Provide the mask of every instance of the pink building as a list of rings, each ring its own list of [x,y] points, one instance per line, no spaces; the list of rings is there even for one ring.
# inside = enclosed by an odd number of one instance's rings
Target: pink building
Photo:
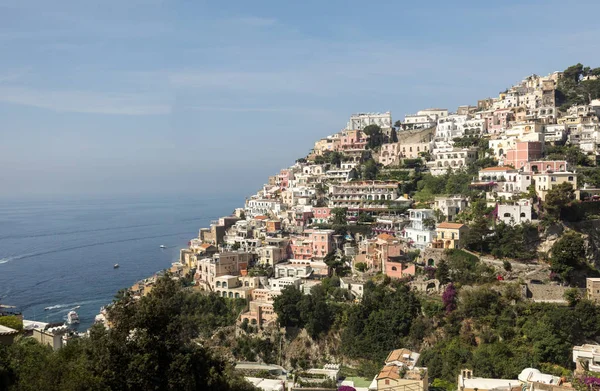
[[[486,126],[489,133],[496,133],[502,129],[506,129],[508,126],[510,121],[514,120],[514,113],[509,109],[500,109],[495,111],[485,118],[486,122]]]
[[[312,242],[308,238],[302,237],[292,237],[290,243],[291,258],[301,260],[308,260],[312,259],[313,251],[313,246]]]
[[[309,237],[312,242],[313,246],[313,256],[316,258],[323,258],[335,249],[335,244],[333,238],[334,230],[313,230],[309,232]]]
[[[327,207],[314,207],[313,210],[313,222],[318,223],[316,224],[324,223],[328,222],[331,216],[331,209]]]
[[[303,260],[316,259],[321,259],[331,252],[335,249],[335,244],[333,238],[334,230],[304,230],[304,236],[295,237],[291,238],[290,248],[293,259]]]
[[[549,171],[556,172],[563,172],[568,170],[568,165],[566,161],[531,161],[526,163],[524,167],[524,171],[529,172],[540,173],[544,174]]]
[[[364,149],[367,143],[367,139],[366,135],[359,130],[344,130],[341,137],[340,142],[340,150],[353,149]]]
[[[285,191],[289,186],[289,181],[294,179],[293,171],[292,173],[291,171],[283,168],[278,176],[278,183],[281,190],[281,191]]]
[[[520,169],[524,167],[527,162],[534,160],[542,158],[543,143],[535,141],[537,142],[515,142],[515,148],[510,150],[506,150],[506,157],[503,164],[512,166],[516,169]]]
[[[385,166],[396,163],[398,161],[400,154],[400,143],[396,142],[397,143],[391,143],[383,144],[380,151],[379,156],[379,162]]]
[[[416,265],[412,264],[397,262],[391,262],[387,261],[385,265],[385,274],[391,278],[401,278],[415,275],[416,271]]]
[[[313,216],[313,212],[309,211],[297,211],[295,214],[295,222],[296,226],[303,227],[305,226],[312,220]]]

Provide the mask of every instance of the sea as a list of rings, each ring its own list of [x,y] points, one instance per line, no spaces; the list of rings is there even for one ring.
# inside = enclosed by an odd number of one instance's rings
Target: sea
[[[231,214],[234,208],[244,206],[241,196],[184,196],[51,199],[21,200],[0,200],[0,304],[16,306],[26,319],[47,322],[63,322],[70,310],[78,306],[80,323],[75,329],[85,331],[92,325],[102,306],[109,304],[120,289],[129,287],[137,281],[167,268],[179,258],[180,249],[186,247],[189,240],[198,236],[198,231],[220,217]],[[121,266],[116,269],[112,267],[117,263]]]

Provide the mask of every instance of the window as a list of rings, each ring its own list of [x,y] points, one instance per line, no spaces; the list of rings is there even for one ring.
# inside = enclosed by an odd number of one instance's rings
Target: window
[[[568,181],[573,181],[574,179],[574,177],[573,176],[569,176],[568,179]]]
[[[386,385],[389,385],[390,383],[388,379],[386,379],[385,382]]]
[[[397,267],[395,266],[394,266],[390,269],[393,271],[397,271]]]

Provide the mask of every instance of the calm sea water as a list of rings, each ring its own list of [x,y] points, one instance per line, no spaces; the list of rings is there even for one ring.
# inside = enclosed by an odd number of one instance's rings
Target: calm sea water
[[[130,286],[137,281],[165,268],[178,259],[180,248],[185,247],[190,239],[197,236],[199,228],[208,226],[212,220],[232,212],[234,208],[244,205],[241,197],[204,198],[187,196],[135,199],[16,201],[0,201],[0,303],[15,305],[23,312],[25,318],[48,322],[62,322],[68,311],[75,306],[82,322],[77,328],[84,331],[91,325],[101,306],[110,303],[116,291]],[[113,269],[114,263],[119,263],[120,269]],[[45,312],[44,307],[53,307]],[[166,249],[159,248],[164,244]]]

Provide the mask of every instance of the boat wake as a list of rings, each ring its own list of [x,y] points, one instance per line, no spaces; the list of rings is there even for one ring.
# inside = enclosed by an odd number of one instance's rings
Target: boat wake
[[[105,245],[112,244],[129,242],[149,239],[153,239],[162,238],[187,234],[189,232],[178,232],[174,233],[170,233],[159,235],[129,238],[109,241],[92,243],[69,247],[55,249],[42,252],[25,254],[19,256],[4,258],[0,259],[0,264],[15,260],[22,260],[51,254],[86,248]]]
[[[57,304],[59,305],[48,306],[50,307],[45,307],[44,310],[53,310],[63,308],[69,306],[65,304]]]
[[[7,257],[5,258],[0,258],[0,264],[4,264],[9,262],[15,259],[17,257]]]

